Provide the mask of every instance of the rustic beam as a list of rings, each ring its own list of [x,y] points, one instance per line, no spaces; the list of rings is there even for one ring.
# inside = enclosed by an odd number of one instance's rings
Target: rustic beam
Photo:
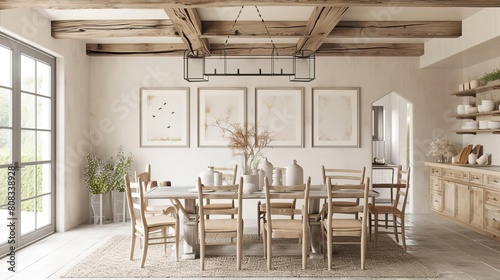
[[[179,8],[167,8],[165,10],[168,16],[174,24],[178,34],[191,52],[195,52],[203,54],[210,54],[210,50],[208,40],[200,37],[202,32],[201,20],[196,10],[195,9]]]
[[[268,38],[269,36],[264,25],[261,21],[238,21],[234,27],[232,22],[222,21],[202,21],[202,38],[211,38],[232,36],[237,37],[241,37]],[[266,25],[269,31],[269,34],[273,37],[301,37],[305,35],[307,22],[303,21],[265,21]]]
[[[306,27],[306,33],[307,37],[303,37],[298,40],[297,47],[297,51],[315,52],[319,48],[323,42],[332,31],[340,20],[346,11],[347,11],[348,7],[316,7],[313,11],[310,17]]]
[[[52,37],[59,39],[77,39],[109,37],[122,37],[145,36],[160,36],[177,37],[177,35],[171,20],[90,20],[73,20],[71,21],[52,21]]]
[[[101,9],[124,8],[132,9],[136,8],[187,8],[210,7],[237,6],[251,6],[255,5],[264,6],[285,6],[290,5],[313,6],[330,6],[343,7],[347,6],[408,7],[476,7],[480,8],[491,7],[500,7],[500,0],[251,0],[226,0],[222,1],[208,0],[109,0],[103,1],[89,0],[0,0],[0,9],[29,8],[70,9]]]
[[[340,21],[329,35],[328,38],[354,38],[358,37],[369,38],[456,38],[462,36],[462,25],[461,21]]]
[[[316,56],[420,56],[424,54],[424,44],[413,43],[385,44],[347,44],[325,43],[316,51]]]
[[[173,56],[178,56],[182,57],[187,47],[183,44],[87,44],[86,47],[87,55],[93,56],[106,55],[106,56],[121,55],[133,56],[144,55],[150,56],[150,55]]]
[[[274,44],[275,48],[273,49],[273,45],[269,43],[270,44],[228,44],[224,46],[224,44],[212,44],[211,49],[212,55],[218,55],[225,54],[229,56],[269,56],[273,55],[273,50],[274,50],[274,55],[281,56],[291,56],[296,50],[296,45],[291,43],[292,44]]]

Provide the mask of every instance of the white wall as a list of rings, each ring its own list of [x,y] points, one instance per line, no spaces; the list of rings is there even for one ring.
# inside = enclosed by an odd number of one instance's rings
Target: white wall
[[[56,57],[56,162],[57,166],[56,181],[56,231],[64,231],[70,229],[88,220],[89,206],[88,192],[82,183],[83,171],[82,161],[83,157],[91,147],[89,142],[85,139],[84,132],[88,130],[89,126],[89,60],[85,53],[85,44],[78,41],[68,40],[56,40],[51,37],[50,21],[33,10],[15,9],[11,10],[0,10],[0,31],[19,40],[42,50]]]
[[[217,166],[226,165],[234,161],[228,148],[197,148],[197,117],[197,87],[246,87],[248,91],[248,117],[251,121],[254,116],[254,92],[256,87],[305,87],[305,148],[269,148],[263,152],[275,166],[288,166],[295,158],[304,169],[304,174],[312,177],[313,184],[320,184],[321,164],[329,166],[352,168],[371,165],[371,103],[390,92],[395,91],[414,105],[415,118],[414,131],[415,154],[413,207],[416,212],[429,212],[428,172],[424,165],[426,148],[432,139],[448,133],[450,119],[445,116],[450,113],[447,109],[452,100],[448,93],[455,89],[462,71],[442,70],[419,70],[419,58],[317,58],[316,80],[310,83],[290,83],[287,78],[265,77],[252,78],[246,77],[221,77],[213,78],[207,83],[189,83],[182,79],[183,64],[181,58],[147,57],[91,57],[90,62],[90,93],[91,97],[90,112],[90,130],[100,131],[101,137],[94,137],[95,150],[103,157],[113,156],[118,146],[123,145],[125,151],[134,153],[135,159],[133,169],[143,170],[146,163],[152,163],[153,178],[159,180],[170,180],[176,185],[192,185],[196,177],[210,162]],[[190,148],[139,148],[139,89],[144,86],[190,87],[190,130],[191,134]],[[311,87],[347,87],[361,87],[361,148],[311,148]],[[254,218],[255,208],[245,208],[245,216]],[[100,125],[113,124],[104,131]]]

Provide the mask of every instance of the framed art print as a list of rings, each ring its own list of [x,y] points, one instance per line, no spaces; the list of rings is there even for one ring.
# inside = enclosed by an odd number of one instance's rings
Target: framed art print
[[[140,93],[140,147],[160,147],[162,146],[167,147],[189,147],[189,88],[141,88]]]
[[[228,146],[227,136],[222,131],[216,124],[216,120],[223,125],[227,125],[231,123],[242,124],[246,124],[246,88],[198,88],[198,147],[205,147]]]
[[[354,87],[350,88],[312,88],[312,111],[313,115],[312,126],[312,147],[333,147],[337,146],[346,147],[359,147],[359,98],[360,88]]]
[[[256,128],[262,127],[268,129],[273,133],[274,139],[268,146],[303,147],[303,135],[304,114],[303,110],[304,88],[256,88]]]

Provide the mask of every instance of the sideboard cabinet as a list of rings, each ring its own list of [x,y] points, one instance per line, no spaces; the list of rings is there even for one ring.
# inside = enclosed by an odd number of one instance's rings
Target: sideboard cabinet
[[[437,163],[427,162],[426,164],[430,169],[430,206],[433,213],[490,237],[495,239],[500,240],[500,167],[492,166],[479,167],[441,163]]]

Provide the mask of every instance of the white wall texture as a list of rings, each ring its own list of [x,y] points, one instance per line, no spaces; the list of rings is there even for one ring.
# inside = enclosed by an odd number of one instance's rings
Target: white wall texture
[[[181,58],[145,57],[91,57],[90,62],[90,129],[94,134],[93,140],[95,151],[103,157],[113,156],[119,145],[123,145],[125,151],[135,155],[134,169],[143,170],[146,163],[152,163],[152,177],[157,180],[169,180],[176,185],[192,185],[196,177],[210,162],[216,166],[223,166],[239,161],[232,158],[230,150],[226,148],[197,148],[197,87],[246,87],[248,92],[248,117],[251,121],[254,117],[254,100],[256,87],[305,87],[305,148],[268,148],[263,151],[274,166],[288,166],[295,158],[304,169],[304,175],[312,177],[312,184],[320,184],[321,165],[352,168],[371,165],[371,103],[390,92],[395,91],[414,105],[414,181],[412,210],[416,212],[429,212],[428,170],[424,165],[427,144],[433,139],[446,135],[449,129],[450,121],[447,117],[449,105],[453,100],[448,93],[453,91],[462,72],[457,70],[420,70],[418,58],[317,58],[316,67],[316,79],[310,83],[290,83],[287,78],[265,77],[212,77],[209,83],[189,83],[183,80],[182,73],[183,67]],[[139,88],[147,86],[182,87],[190,87],[190,148],[139,148]],[[311,91],[312,87],[361,87],[360,103],[361,131],[361,148],[311,148]],[[255,202],[246,202],[245,214],[246,218],[255,218]]]
[[[88,220],[89,206],[88,192],[82,183],[83,177],[83,167],[82,163],[83,157],[91,147],[84,134],[89,128],[89,59],[85,53],[85,44],[79,41],[69,40],[56,40],[51,37],[50,21],[35,11],[23,9],[14,9],[12,10],[0,10],[0,31],[23,42],[42,50],[56,58],[56,170],[56,231],[64,231],[70,229]]]

